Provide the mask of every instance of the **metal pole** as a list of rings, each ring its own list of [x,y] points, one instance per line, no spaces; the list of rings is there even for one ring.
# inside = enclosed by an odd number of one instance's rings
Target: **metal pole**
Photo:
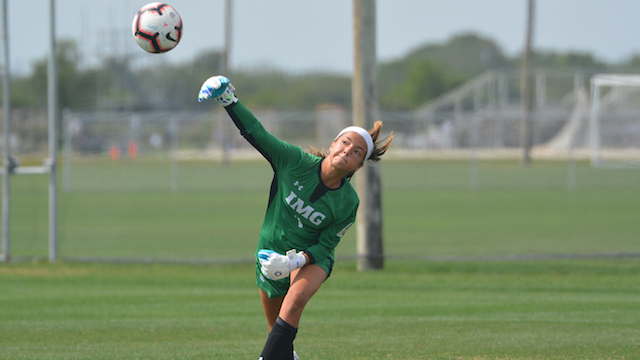
[[[600,85],[597,78],[591,78],[591,100],[590,123],[590,135],[591,157],[591,163],[593,167],[599,167],[600,163],[600,138],[599,134],[600,120],[599,114],[600,110]]]
[[[532,120],[531,116],[532,106],[532,92],[531,69],[531,52],[533,31],[535,0],[528,0],[528,11],[526,37],[524,49],[522,56],[521,71],[521,100],[523,115],[521,127],[521,144],[523,148],[523,156],[522,160],[525,167],[530,165],[531,161],[531,151],[533,139],[532,132]]]
[[[225,11],[225,30],[224,49],[222,61],[222,70],[224,75],[230,70],[229,62],[231,47],[232,18],[232,0],[226,0]]]
[[[354,71],[352,87],[353,105],[353,115],[355,124],[370,130],[378,116],[376,65],[376,0],[354,0]],[[356,185],[360,200],[357,224],[357,240],[358,270],[383,269],[383,264],[381,190],[380,173],[379,168],[374,166],[364,166],[356,176]]]
[[[50,48],[48,66],[48,125],[49,159],[48,163],[50,175],[49,190],[49,258],[50,262],[54,262],[58,260],[57,211],[57,204],[58,200],[57,195],[57,128],[56,124],[57,110],[57,80],[55,20],[55,0],[50,0]]]
[[[224,48],[221,56],[220,73],[225,76],[230,76],[229,71],[230,67],[229,62],[231,47],[232,15],[232,0],[225,0],[225,17],[224,40]],[[230,164],[229,145],[229,135],[228,137],[229,127],[226,111],[221,107],[216,107],[214,111],[217,115],[219,126],[219,132],[222,134],[221,139],[221,161],[222,165],[226,166]]]
[[[11,115],[10,100],[10,78],[9,55],[8,30],[7,0],[3,0],[3,49],[4,56],[3,79],[3,151],[4,170],[2,189],[2,257],[2,261],[10,261],[10,179],[11,173],[10,146],[10,119]]]
[[[70,122],[72,117],[71,111],[68,109],[63,110],[62,123],[62,147],[63,145],[62,164],[63,169],[62,176],[62,187],[64,192],[67,193],[71,192],[72,188],[71,179],[71,166],[72,146],[73,136]]]
[[[577,188],[576,181],[575,160],[574,155],[574,151],[576,144],[578,133],[575,133],[570,135],[569,147],[568,152],[568,189],[573,190]],[[582,91],[583,83],[582,75],[580,71],[579,71],[574,74],[574,91],[576,104],[580,104],[582,95]]]
[[[470,134],[469,137],[471,154],[470,165],[470,188],[476,191],[479,187],[478,150],[479,146],[479,137],[481,114],[482,109],[481,100],[481,88],[477,86],[474,90],[473,109],[473,114],[471,118]]]
[[[171,151],[171,183],[172,191],[176,192],[179,188],[179,171],[178,167],[179,133],[179,129],[178,120],[176,116],[172,116],[170,120],[169,126],[169,130]]]

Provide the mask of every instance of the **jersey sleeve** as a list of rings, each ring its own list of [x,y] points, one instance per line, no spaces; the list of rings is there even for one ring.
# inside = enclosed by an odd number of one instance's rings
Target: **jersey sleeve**
[[[299,147],[278,139],[266,130],[256,117],[239,101],[224,108],[230,116],[243,137],[270,162],[274,169],[279,169],[296,164],[301,158],[304,151]]]
[[[323,230],[318,238],[318,242],[309,247],[305,251],[311,259],[311,263],[313,263],[321,261],[332,254],[342,237],[355,221],[357,209],[357,205],[352,213],[341,219],[333,222]]]

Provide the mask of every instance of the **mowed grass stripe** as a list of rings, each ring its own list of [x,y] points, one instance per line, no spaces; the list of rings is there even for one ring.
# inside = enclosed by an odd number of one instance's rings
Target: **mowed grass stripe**
[[[332,275],[306,308],[295,347],[303,359],[497,359],[634,358],[640,346],[640,261],[628,260],[565,260],[518,262],[388,262],[384,271],[358,272],[354,261],[339,261]],[[0,358],[13,359],[152,359],[256,358],[267,336],[252,265],[150,265],[17,263],[0,265],[0,319]]]

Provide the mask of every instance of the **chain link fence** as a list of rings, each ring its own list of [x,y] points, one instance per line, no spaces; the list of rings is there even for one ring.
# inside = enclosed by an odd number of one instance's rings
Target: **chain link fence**
[[[381,163],[386,204],[386,230],[392,232],[384,253],[398,257],[523,255],[532,256],[542,253],[596,253],[604,251],[602,239],[620,238],[620,245],[609,250],[631,252],[630,236],[624,225],[603,234],[594,228],[594,237],[582,231],[563,235],[566,241],[558,242],[535,228],[517,228],[501,237],[497,230],[469,242],[457,244],[455,237],[475,239],[482,231],[471,230],[467,235],[457,234],[458,228],[424,238],[423,232],[399,215],[430,218],[432,208],[448,211],[440,194],[464,194],[470,200],[482,198],[477,207],[517,194],[534,203],[541,197],[580,191],[581,196],[597,190],[598,199],[623,195],[621,202],[640,191],[640,148],[638,144],[640,116],[633,93],[598,109],[604,128],[599,146],[602,154],[624,153],[625,166],[597,167],[592,165],[591,102],[580,74],[538,75],[537,107],[533,113],[532,165],[523,167],[520,143],[522,115],[515,89],[515,74],[489,73],[414,112],[379,112],[379,118],[384,122],[383,135],[394,132],[393,145]],[[259,229],[272,175],[270,167],[242,137],[222,109],[204,112],[120,112],[88,113],[64,111],[61,130],[61,154],[60,257],[71,260],[104,261],[216,261],[250,259]],[[24,256],[47,257],[47,198],[46,175],[19,176],[13,183],[12,254],[17,258]],[[266,129],[281,139],[304,148],[328,146],[340,129],[352,123],[350,110],[328,105],[306,112],[253,110]],[[13,155],[22,163],[43,163],[47,156],[46,116],[42,113],[13,111],[10,144]],[[345,237],[338,254],[344,257],[355,256],[354,232]],[[616,212],[597,209],[598,204],[587,201],[582,206],[593,206],[602,218]],[[566,88],[566,92],[552,94],[542,86],[557,82],[553,89]],[[620,209],[620,219],[630,216],[628,210]],[[429,232],[441,226],[433,223]],[[451,217],[460,216],[459,209]]]

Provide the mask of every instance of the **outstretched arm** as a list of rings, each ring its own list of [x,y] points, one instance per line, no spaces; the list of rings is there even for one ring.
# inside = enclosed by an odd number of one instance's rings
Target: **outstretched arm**
[[[227,77],[219,75],[208,78],[202,85],[198,95],[198,100],[201,102],[208,99],[214,99],[224,107],[243,137],[269,161],[274,169],[280,169],[288,164],[295,163],[303,152],[301,148],[278,139],[266,130],[250,110],[248,110],[238,99],[234,93],[235,89]]]

